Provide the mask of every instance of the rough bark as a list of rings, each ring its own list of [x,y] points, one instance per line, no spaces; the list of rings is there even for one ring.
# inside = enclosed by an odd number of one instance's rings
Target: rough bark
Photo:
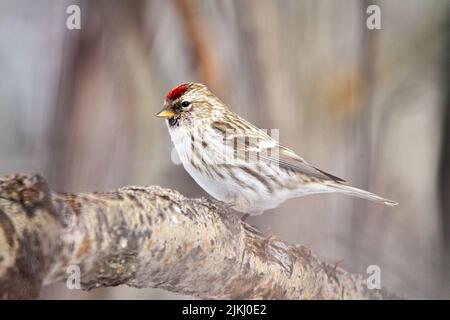
[[[125,284],[136,288],[153,287],[201,298],[270,299],[378,299],[390,297],[383,291],[367,289],[363,275],[350,274],[338,267],[322,262],[306,247],[290,245],[271,236],[265,236],[218,203],[205,199],[189,199],[177,192],[156,186],[142,187],[124,187],[112,192],[71,194],[52,192],[45,181],[40,175],[12,175],[0,179],[0,297],[4,299],[34,298],[38,296],[41,286],[52,283],[66,281],[68,266],[75,265],[80,267],[82,289],[113,286]]]

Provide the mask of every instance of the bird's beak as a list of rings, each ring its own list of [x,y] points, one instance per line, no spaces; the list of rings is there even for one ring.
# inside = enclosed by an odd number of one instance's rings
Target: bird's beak
[[[164,108],[164,109],[160,111],[160,112],[156,114],[157,117],[169,119],[174,117],[175,116],[175,112],[170,108]]]

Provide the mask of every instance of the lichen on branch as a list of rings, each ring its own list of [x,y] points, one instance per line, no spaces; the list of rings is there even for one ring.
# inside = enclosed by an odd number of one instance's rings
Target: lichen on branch
[[[81,272],[81,288],[87,290],[100,287],[126,285],[138,288],[151,287],[200,298],[215,299],[379,299],[392,297],[380,290],[369,290],[362,275],[351,274],[336,266],[332,266],[319,260],[311,250],[303,246],[290,245],[272,236],[266,236],[219,203],[206,199],[190,199],[175,191],[157,186],[139,187],[124,187],[115,191],[73,194],[55,192],[50,189],[45,179],[38,175],[17,175],[0,178],[0,297],[4,299],[37,298],[42,285],[66,281],[69,266],[78,266]]]

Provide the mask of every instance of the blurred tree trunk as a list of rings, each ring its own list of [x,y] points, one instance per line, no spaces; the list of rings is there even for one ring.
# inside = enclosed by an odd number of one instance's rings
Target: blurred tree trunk
[[[443,246],[444,250],[443,254],[444,264],[444,272],[443,276],[446,280],[450,278],[450,24],[448,19],[444,28],[446,31],[446,44],[444,47],[444,63],[442,79],[444,95],[442,110],[442,126],[441,145],[440,164],[438,174],[438,187],[439,193],[443,235]],[[444,281],[446,287],[442,288],[448,292],[450,289],[447,287],[448,283]],[[450,6],[448,12],[450,15]]]
[[[80,190],[109,188],[125,181],[130,174],[133,163],[129,158],[132,153],[133,125],[135,121],[135,108],[140,98],[139,94],[145,84],[139,79],[148,77],[149,67],[145,55],[144,45],[148,42],[148,33],[145,38],[142,30],[146,1],[106,1],[80,1],[82,23],[81,30],[67,30],[65,34],[60,81],[60,86],[49,133],[50,156],[47,165],[51,183],[59,190]],[[92,298],[106,298],[101,291],[88,293]]]
[[[149,70],[143,52],[142,24],[145,2],[98,1],[92,2],[84,1],[80,4],[82,16],[82,27],[80,31],[68,30],[66,34],[63,65],[62,69],[59,94],[55,108],[54,120],[50,129],[50,141],[52,153],[48,166],[52,183],[59,188],[71,190],[89,187],[106,188],[111,182],[116,183],[128,176],[131,169],[129,158],[132,136],[132,122],[138,87],[134,78],[138,74],[135,69],[139,66],[139,73]]]
[[[221,64],[216,51],[217,44],[209,36],[207,23],[199,12],[199,4],[197,0],[176,0],[176,4],[185,28],[186,36],[191,47],[192,53],[192,60],[199,78],[209,86],[217,95],[222,97],[225,93],[224,86],[224,76],[225,72]]]

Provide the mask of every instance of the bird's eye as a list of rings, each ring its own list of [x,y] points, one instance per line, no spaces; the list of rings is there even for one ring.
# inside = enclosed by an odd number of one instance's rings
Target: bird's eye
[[[190,104],[190,102],[188,101],[182,101],[181,106],[184,108],[188,107]]]

